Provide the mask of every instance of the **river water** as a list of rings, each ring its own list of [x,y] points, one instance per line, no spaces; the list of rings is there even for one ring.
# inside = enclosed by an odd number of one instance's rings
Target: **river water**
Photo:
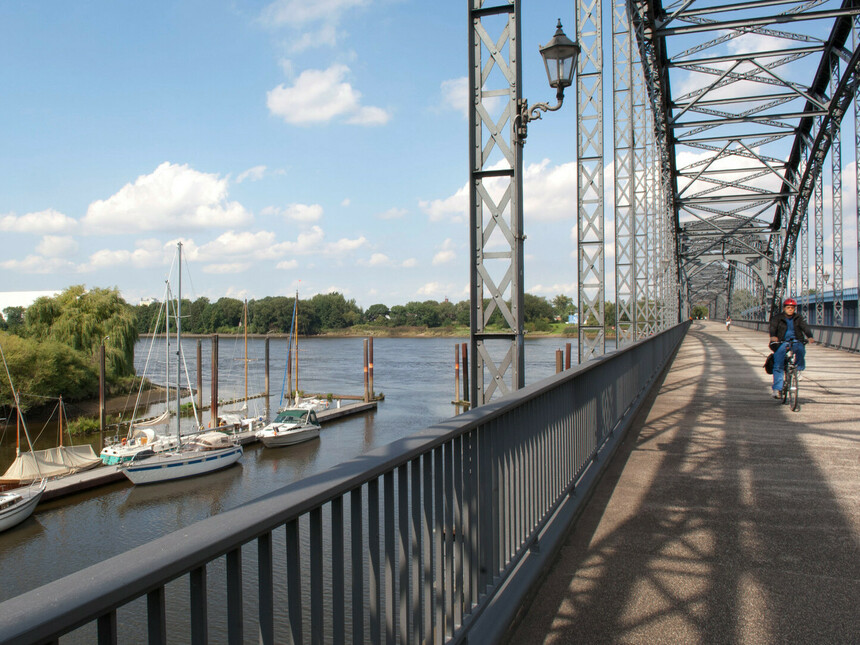
[[[190,524],[273,491],[300,478],[325,469],[457,414],[451,402],[454,395],[454,346],[466,338],[378,338],[374,340],[374,390],[385,395],[377,411],[325,424],[320,439],[277,450],[264,449],[260,443],[247,446],[240,464],[214,474],[175,482],[138,487],[122,482],[40,505],[32,517],[17,527],[0,534],[0,602]],[[299,386],[302,391],[361,395],[363,391],[363,338],[314,338],[300,341]],[[219,349],[219,400],[241,395],[244,390],[244,350],[241,341],[221,339]],[[555,337],[526,340],[526,383],[533,383],[555,373],[555,353],[571,341],[574,362],[577,342]],[[273,409],[280,397],[287,347],[285,339],[270,339],[270,384]],[[249,392],[264,391],[264,340],[252,338],[249,342]],[[148,373],[153,382],[163,383],[165,352],[162,338],[153,346]],[[192,386],[196,384],[196,339],[182,339]],[[208,370],[211,340],[202,340],[204,372],[204,402],[210,390]],[[151,341],[141,339],[136,350],[136,367],[141,374]],[[6,432],[0,469],[5,470],[11,458],[9,448],[14,433]]]

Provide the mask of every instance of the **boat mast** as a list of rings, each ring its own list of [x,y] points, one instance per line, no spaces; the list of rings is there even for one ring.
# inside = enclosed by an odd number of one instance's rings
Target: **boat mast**
[[[63,401],[62,394],[59,398],[58,411],[59,409],[59,447],[63,447]]]
[[[20,456],[20,433],[21,413],[20,408],[18,404],[18,397],[15,393],[13,388],[13,397],[16,403],[16,458]]]
[[[244,300],[244,321],[243,325],[244,333],[244,390],[245,406],[247,410],[248,404],[248,339],[247,335],[248,315],[247,299]]]
[[[181,290],[182,281],[181,276],[182,271],[181,258],[181,252],[182,242],[177,242],[178,272],[179,275],[178,280],[177,305],[176,316],[177,336],[177,378],[176,382],[177,392],[176,406],[177,424],[177,437],[181,438],[181,426],[180,405],[181,394],[180,390],[181,376],[181,368],[180,364],[181,360]]]
[[[298,403],[299,390],[298,379],[298,340],[297,317],[298,290],[296,291],[295,302],[296,307],[295,309],[296,313],[295,336],[295,394],[296,402]]]

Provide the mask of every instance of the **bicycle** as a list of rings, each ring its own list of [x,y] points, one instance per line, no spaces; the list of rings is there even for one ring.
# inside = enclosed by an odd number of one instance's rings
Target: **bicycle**
[[[786,350],[784,365],[784,381],[781,393],[783,404],[789,404],[792,411],[796,411],[799,407],[799,374],[796,364],[796,357],[793,348],[792,342]]]

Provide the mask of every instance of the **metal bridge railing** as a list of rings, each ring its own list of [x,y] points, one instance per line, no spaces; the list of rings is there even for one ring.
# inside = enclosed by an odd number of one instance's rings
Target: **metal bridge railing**
[[[860,328],[856,327],[826,326],[809,324],[815,341],[829,347],[856,352],[860,351]],[[740,321],[733,321],[733,324],[746,328],[767,333],[769,326],[768,322],[745,320]]]
[[[247,638],[261,642],[494,642],[505,632],[530,585],[553,554],[603,468],[689,327],[686,322],[627,348],[555,376],[239,507],[212,517],[0,604],[0,643],[51,643],[67,633],[70,641],[112,643],[148,639],[149,643],[214,641],[240,643]],[[123,632],[130,612],[146,617],[146,637],[139,617],[135,633]]]

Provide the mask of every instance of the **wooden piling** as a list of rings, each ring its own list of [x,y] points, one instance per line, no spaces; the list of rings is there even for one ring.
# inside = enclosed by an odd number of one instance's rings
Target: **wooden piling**
[[[454,354],[454,403],[460,403],[460,345],[455,343]]]
[[[364,374],[364,401],[367,402],[370,400],[369,394],[369,390],[368,357],[369,359],[368,350],[368,341],[366,338],[363,343],[364,359],[364,364],[363,368]]]
[[[571,368],[571,343],[566,343],[565,350],[565,369],[568,370]]]
[[[560,373],[563,369],[563,354],[561,348],[556,351],[556,373]]]
[[[203,406],[203,382],[202,359],[202,339],[197,339],[196,353],[197,371],[197,406],[198,410],[202,410]]]
[[[470,400],[469,375],[468,354],[468,345],[464,342],[462,345],[462,366],[463,390],[463,395],[461,400],[468,403]]]
[[[218,426],[218,333],[212,335],[211,370],[211,400],[210,404],[211,416],[211,427],[214,428]]]
[[[373,337],[368,338],[369,354],[368,372],[369,384],[369,388],[370,398],[374,398],[375,394],[374,389],[374,362],[373,341]]]

